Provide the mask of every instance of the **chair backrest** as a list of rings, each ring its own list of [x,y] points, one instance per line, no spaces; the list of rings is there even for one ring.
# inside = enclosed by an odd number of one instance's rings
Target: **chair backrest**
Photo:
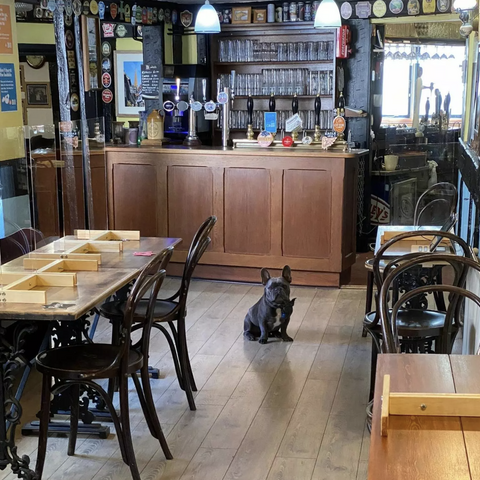
[[[452,184],[448,182],[440,182],[429,187],[419,198],[415,206],[414,219],[414,225],[417,226],[421,225],[426,226],[443,225],[448,218],[456,212],[457,200],[458,196],[456,187]]]
[[[377,288],[377,293],[375,297],[376,306],[375,315],[371,325],[376,325],[380,320],[380,310],[378,304],[379,293],[386,277],[391,269],[398,266],[399,262],[405,262],[425,255],[425,253],[411,253],[400,256],[391,256],[388,251],[397,243],[420,235],[441,237],[450,240],[452,245],[458,244],[461,253],[467,258],[472,258],[472,251],[470,246],[461,238],[449,232],[434,230],[415,230],[400,234],[391,239],[381,246],[375,255],[372,266],[375,284]],[[441,255],[441,253],[432,252],[432,255]],[[459,284],[457,285],[463,287],[464,285]],[[416,267],[411,266],[412,269]]]
[[[163,250],[152,258],[151,261],[146,264],[140,272],[136,280],[131,292],[130,296],[135,296],[138,289],[142,288],[145,279],[150,276],[155,274],[161,270],[165,270],[173,254],[173,248],[172,246]]]
[[[173,298],[178,298],[180,308],[184,309],[186,304],[187,297],[191,279],[194,271],[203,254],[206,250],[211,242],[209,235],[217,220],[216,216],[210,216],[205,220],[197,231],[191,243],[185,263],[180,289]]]
[[[154,311],[158,293],[165,278],[166,274],[166,270],[161,270],[153,275],[141,275],[138,277],[134,287],[127,300],[123,317],[120,329],[119,342],[120,347],[116,356],[109,366],[100,371],[95,372],[94,375],[101,375],[102,372],[110,370],[115,367],[119,367],[122,374],[126,375],[128,366],[129,352],[131,345],[131,331],[135,312],[138,305],[148,291],[150,291],[145,319],[145,325],[151,325],[153,321]],[[80,375],[84,379],[91,378],[91,374]],[[143,273],[150,263],[141,271]]]
[[[400,259],[396,267],[390,269],[385,278],[379,294],[379,306],[384,344],[384,350],[389,353],[397,352],[399,344],[397,326],[397,318],[398,312],[402,305],[419,295],[446,293],[450,293],[443,331],[442,342],[448,352],[452,346],[450,341],[454,326],[461,327],[460,312],[463,298],[469,298],[476,302],[478,297],[471,292],[464,289],[466,277],[469,269],[472,268],[480,272],[480,264],[473,259],[449,254],[424,254],[404,261]],[[455,272],[455,279],[452,285],[424,285],[407,292],[391,306],[393,311],[389,312],[389,290],[395,280],[405,272],[415,266],[433,263],[451,264]]]
[[[0,262],[2,265],[30,252],[38,247],[43,237],[42,233],[37,230],[30,228],[24,228],[16,231],[7,237],[0,239]]]
[[[394,264],[400,259],[405,260],[418,257],[420,255],[424,255],[424,253],[412,253],[399,256],[393,256],[389,255],[389,251],[394,247],[396,243],[404,241],[414,237],[422,236],[431,237],[439,237],[448,239],[453,246],[458,245],[460,249],[460,253],[467,258],[472,258],[472,252],[471,248],[464,240],[453,233],[439,230],[412,230],[412,231],[401,233],[388,241],[380,247],[376,254],[372,265],[376,287],[380,290],[386,270],[388,271],[388,267],[383,269],[382,275],[382,260]],[[440,253],[430,252],[435,255],[440,255]]]

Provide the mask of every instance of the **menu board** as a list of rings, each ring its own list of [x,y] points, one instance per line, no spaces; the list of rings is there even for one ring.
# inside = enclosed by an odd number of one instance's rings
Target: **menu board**
[[[158,65],[143,64],[141,68],[141,72],[142,94],[143,98],[150,99],[159,99],[159,89],[161,81],[160,69]]]
[[[12,30],[10,10],[10,6],[6,5],[0,5],[0,54],[13,54],[13,47]]]

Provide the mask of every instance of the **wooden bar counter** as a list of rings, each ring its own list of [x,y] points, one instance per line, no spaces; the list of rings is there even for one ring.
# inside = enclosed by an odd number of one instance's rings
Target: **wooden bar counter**
[[[195,273],[196,277],[234,281],[259,281],[261,267],[278,270],[288,263],[294,272],[294,283],[300,285],[337,286],[348,281],[351,267],[355,261],[356,239],[358,157],[366,152],[348,153],[301,149],[225,149],[213,147],[188,148],[176,147],[119,147],[106,148],[109,222],[109,229],[126,230],[140,230],[142,236],[182,237],[184,241],[175,251],[169,274],[180,274],[189,244],[197,228],[206,217],[216,214],[218,221],[212,233],[212,244]]]

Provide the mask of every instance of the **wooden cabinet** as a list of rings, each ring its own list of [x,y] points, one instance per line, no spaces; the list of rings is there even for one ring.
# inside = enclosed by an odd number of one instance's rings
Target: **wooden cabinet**
[[[193,235],[204,219],[210,215],[217,215],[218,221],[212,232],[212,246],[204,255],[194,275],[206,278],[245,281],[259,281],[261,267],[279,270],[288,263],[294,272],[294,283],[307,285],[338,286],[347,278],[355,257],[357,155],[349,154],[313,151],[275,150],[226,150],[207,148],[192,150],[177,148],[154,149],[149,147],[133,148],[109,147],[107,151],[107,165],[109,216],[109,227],[113,229],[139,229],[143,236],[162,236],[181,237],[184,243],[176,249],[169,273],[179,274]]]

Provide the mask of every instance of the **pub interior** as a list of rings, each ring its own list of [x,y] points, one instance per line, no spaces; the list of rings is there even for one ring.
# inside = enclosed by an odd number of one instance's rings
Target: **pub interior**
[[[0,479],[153,480],[390,480],[402,479],[471,480],[480,478],[480,264],[478,260],[480,207],[480,59],[477,0],[327,0],[281,1],[175,0],[0,0],[0,403]]]

